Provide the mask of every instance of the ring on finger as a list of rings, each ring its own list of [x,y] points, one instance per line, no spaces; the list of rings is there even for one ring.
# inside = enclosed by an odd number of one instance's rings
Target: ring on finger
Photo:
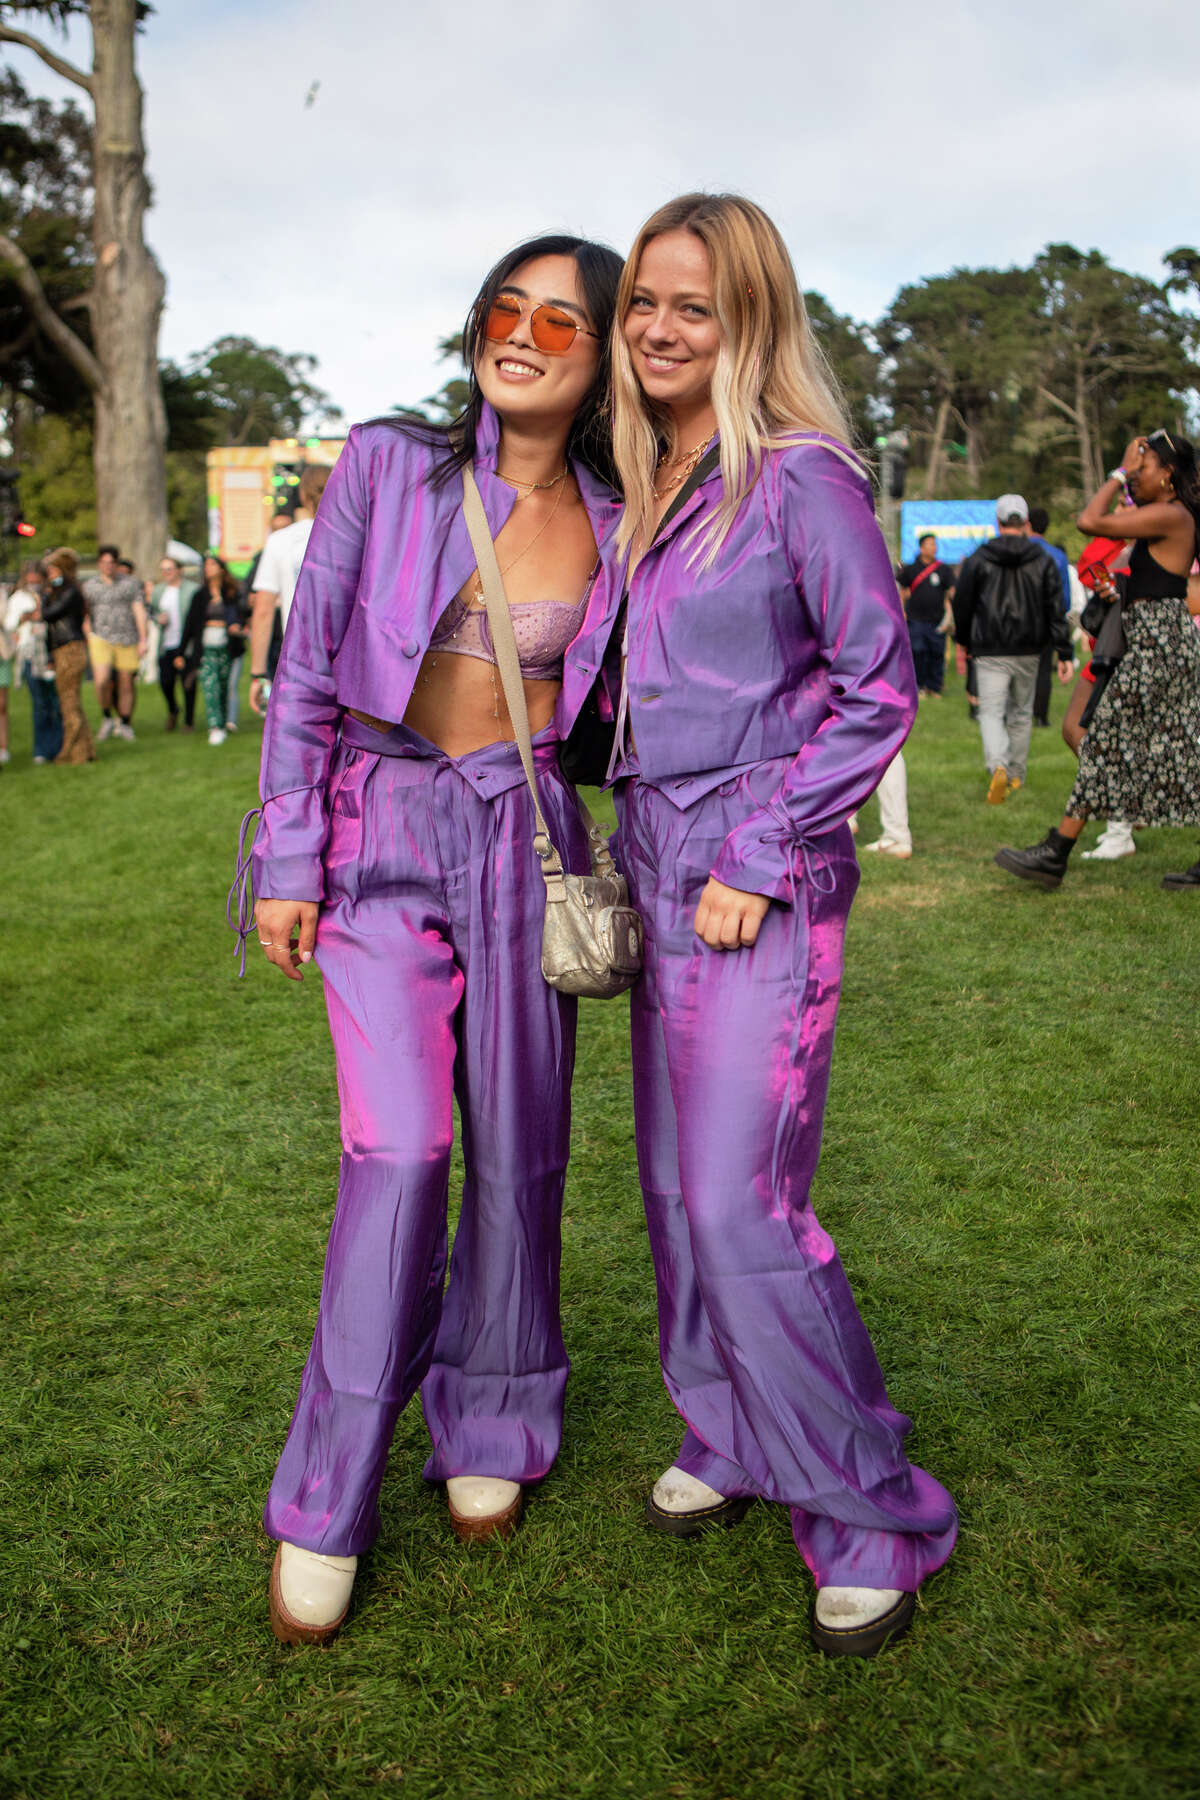
[[[265,948],[268,947],[276,947],[274,941],[263,940],[259,939],[260,946]]]

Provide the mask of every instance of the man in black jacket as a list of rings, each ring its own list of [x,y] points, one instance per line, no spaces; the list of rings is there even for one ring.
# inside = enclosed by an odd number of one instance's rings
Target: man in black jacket
[[[998,536],[985,543],[961,564],[953,598],[956,642],[974,659],[978,682],[978,716],[989,779],[987,802],[998,804],[1024,783],[1032,728],[1033,705],[1040,653],[1049,645],[1057,652],[1059,681],[1069,681],[1074,671],[1069,630],[1062,606],[1059,572],[1043,548],[1029,536],[1029,510],[1023,497],[1009,493],[997,502]]]

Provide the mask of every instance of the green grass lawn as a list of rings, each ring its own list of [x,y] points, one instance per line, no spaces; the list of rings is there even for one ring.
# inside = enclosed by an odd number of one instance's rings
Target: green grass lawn
[[[256,961],[240,985],[222,915],[238,819],[253,799],[259,728],[252,720],[223,749],[162,729],[158,695],[142,694],[136,745],[106,744],[92,768],[31,768],[25,695],[14,693],[13,763],[0,773],[4,885],[3,1455],[0,1794],[16,1797],[201,1796],[299,1800],[393,1792],[421,1800],[751,1800],[1196,1795],[1200,1778],[1196,1143],[1200,893],[1163,893],[1159,876],[1195,859],[1194,833],[1145,832],[1133,860],[1074,867],[1058,894],[1040,894],[992,867],[995,846],[1034,842],[1061,811],[1073,765],[1056,731],[1035,733],[1030,784],[1002,809],[986,807],[978,740],[954,681],[945,700],[924,703],[909,751],[914,860],[868,865],[854,910],[817,1208],[836,1238],[898,1405],[916,1419],[912,1453],[949,1485],[963,1514],[958,1554],[924,1592],[912,1635],[871,1664],[824,1661],[807,1642],[810,1584],[782,1509],[757,1507],[739,1529],[685,1545],[651,1535],[640,1518],[645,1490],[677,1448],[678,1426],[658,1376],[651,1271],[635,1176],[624,1004],[583,1006],[563,1275],[572,1364],[564,1452],[510,1545],[463,1548],[449,1533],[442,1496],[421,1483],[424,1429],[415,1406],[402,1418],[383,1498],[384,1536],[362,1569],[351,1626],[328,1651],[285,1650],[268,1634],[261,1508],[311,1333],[338,1151],[333,1067],[317,977],[295,988]]]

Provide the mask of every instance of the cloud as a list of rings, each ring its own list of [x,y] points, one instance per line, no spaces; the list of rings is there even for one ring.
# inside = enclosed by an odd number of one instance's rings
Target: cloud
[[[698,0],[689,5],[570,0],[533,10],[466,0],[447,8],[396,6],[392,0],[300,0],[282,11],[256,0],[159,9],[139,45],[156,201],[149,232],[170,281],[163,351],[178,358],[231,331],[319,357],[319,379],[353,418],[429,394],[450,372],[436,362],[436,340],[459,325],[484,269],[516,240],[549,227],[574,229],[626,247],[643,217],[670,195],[696,187],[741,189],[767,206],[788,239],[801,281],[858,318],[876,318],[901,284],[957,266],[1025,262],[1047,241],[1067,239],[1157,277],[1163,251],[1195,237],[1200,205],[1194,98],[1200,78],[1200,35],[1188,11],[1145,0],[1134,24],[1117,0],[1049,7],[1021,0],[1005,9],[952,0],[902,10],[884,0],[847,0],[835,9],[806,0]]]

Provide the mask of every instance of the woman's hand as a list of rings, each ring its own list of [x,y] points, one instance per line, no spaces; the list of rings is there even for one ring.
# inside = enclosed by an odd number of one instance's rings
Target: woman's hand
[[[176,670],[185,670],[185,659],[181,656],[176,656],[173,660],[173,665]]]
[[[732,888],[710,877],[701,895],[694,921],[694,930],[706,944],[715,949],[735,949],[753,944],[771,902],[764,896]]]
[[[274,963],[289,979],[303,980],[299,966],[312,960],[319,908],[317,903],[269,899],[258,899],[255,910],[258,938],[268,961]]]
[[[1122,455],[1121,464],[1127,475],[1131,475],[1137,471],[1142,462],[1147,443],[1146,437],[1137,437],[1130,441]]]

